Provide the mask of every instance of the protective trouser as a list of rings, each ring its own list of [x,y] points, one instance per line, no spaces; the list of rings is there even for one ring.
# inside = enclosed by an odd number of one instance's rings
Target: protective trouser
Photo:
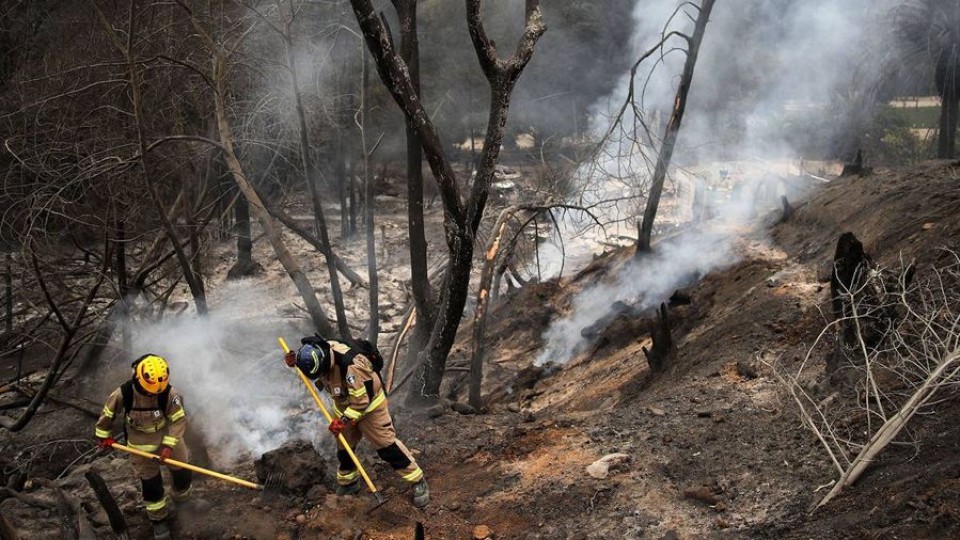
[[[169,501],[165,495],[161,471],[161,463],[154,459],[150,459],[137,456],[130,456],[133,465],[141,480],[143,500],[149,519],[153,521],[164,520],[169,514]],[[191,471],[167,465],[172,477],[172,491],[171,496],[174,501],[183,501],[190,497],[192,478]],[[185,443],[181,441],[173,450],[172,459],[184,462],[188,461],[189,453]]]
[[[363,416],[357,423],[346,429],[343,433],[344,438],[352,449],[362,439],[366,439],[376,448],[378,455],[392,467],[403,480],[412,483],[420,481],[424,475],[413,456],[404,444],[396,438],[396,433],[387,406],[381,406]],[[338,449],[337,456],[339,464],[336,481],[341,485],[349,485],[360,480],[360,473],[338,440]]]

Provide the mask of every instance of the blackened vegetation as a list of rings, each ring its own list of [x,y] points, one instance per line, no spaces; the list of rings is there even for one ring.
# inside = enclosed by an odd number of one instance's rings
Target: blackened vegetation
[[[910,286],[916,269],[911,265],[900,275],[887,275],[877,267],[860,242],[853,233],[847,232],[839,237],[834,258],[834,267],[830,281],[832,309],[834,320],[838,322],[839,336],[836,349],[827,359],[826,374],[836,383],[839,370],[844,362],[858,363],[855,359],[864,357],[864,352],[873,352],[881,345],[891,329],[903,318],[897,307],[897,297]]]

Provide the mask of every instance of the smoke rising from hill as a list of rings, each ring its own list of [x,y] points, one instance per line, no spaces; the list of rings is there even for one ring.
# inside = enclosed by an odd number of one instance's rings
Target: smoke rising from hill
[[[877,86],[882,74],[877,44],[885,33],[882,17],[893,4],[893,0],[800,0],[717,1],[702,46],[673,163],[684,166],[716,162],[764,158],[784,158],[799,161],[804,156],[793,147],[789,123],[792,116],[845,100],[851,109],[863,110],[876,95],[859,91]],[[689,280],[735,262],[737,226],[705,226],[654,246],[656,252],[638,262],[627,263],[611,281],[584,289],[574,300],[569,317],[556,321],[544,334],[546,347],[536,362],[566,362],[590,345],[580,332],[605,316],[614,302],[627,301],[644,310],[656,306]],[[657,155],[649,146],[637,145],[624,135],[635,122],[628,107],[623,130],[612,137],[599,159],[580,168],[576,175],[588,197],[615,191],[634,198],[597,208],[602,218],[616,226],[602,231],[584,232],[585,216],[569,215],[557,229],[567,237],[590,238],[593,242],[580,240],[579,247],[588,255],[602,242],[627,230],[635,236],[631,222],[642,214],[643,196]],[[671,109],[685,56],[670,49],[683,43],[675,37],[666,46],[662,57],[655,55],[642,65],[635,82],[642,98],[635,101],[655,139],[640,141],[655,148]],[[693,21],[682,14],[673,18],[670,28],[662,28],[680,3],[675,0],[637,0],[634,11],[636,32],[630,42],[637,58],[672,29],[692,33]],[[627,95],[630,80],[627,75],[610,97],[594,104],[593,129],[598,135],[606,131]],[[748,196],[719,207],[720,222],[742,226],[753,211],[754,200]],[[542,257],[556,271],[561,249],[548,249]],[[584,255],[568,244],[565,255]],[[817,135],[828,138],[844,130],[825,131]],[[837,125],[849,120],[838,114]],[[706,178],[716,178],[715,172],[706,172]]]

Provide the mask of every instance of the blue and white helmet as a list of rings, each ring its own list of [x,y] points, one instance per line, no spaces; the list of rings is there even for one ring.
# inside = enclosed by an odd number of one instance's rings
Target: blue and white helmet
[[[327,361],[326,354],[323,348],[309,344],[305,344],[297,351],[296,362],[297,367],[306,375],[312,379],[316,379],[322,373],[327,371]]]

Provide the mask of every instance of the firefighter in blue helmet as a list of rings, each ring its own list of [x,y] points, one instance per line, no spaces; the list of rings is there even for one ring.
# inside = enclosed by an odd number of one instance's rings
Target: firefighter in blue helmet
[[[342,342],[311,336],[302,339],[299,350],[287,352],[284,362],[291,367],[295,366],[333,398],[335,417],[328,429],[335,435],[341,434],[352,448],[362,439],[367,439],[376,449],[378,455],[392,467],[403,480],[412,484],[413,503],[417,508],[426,506],[429,501],[429,489],[422,470],[409,450],[396,436],[379,370],[383,361],[372,346],[361,351]],[[337,456],[339,464],[337,472],[338,494],[354,494],[360,491],[360,473],[338,440]]]

